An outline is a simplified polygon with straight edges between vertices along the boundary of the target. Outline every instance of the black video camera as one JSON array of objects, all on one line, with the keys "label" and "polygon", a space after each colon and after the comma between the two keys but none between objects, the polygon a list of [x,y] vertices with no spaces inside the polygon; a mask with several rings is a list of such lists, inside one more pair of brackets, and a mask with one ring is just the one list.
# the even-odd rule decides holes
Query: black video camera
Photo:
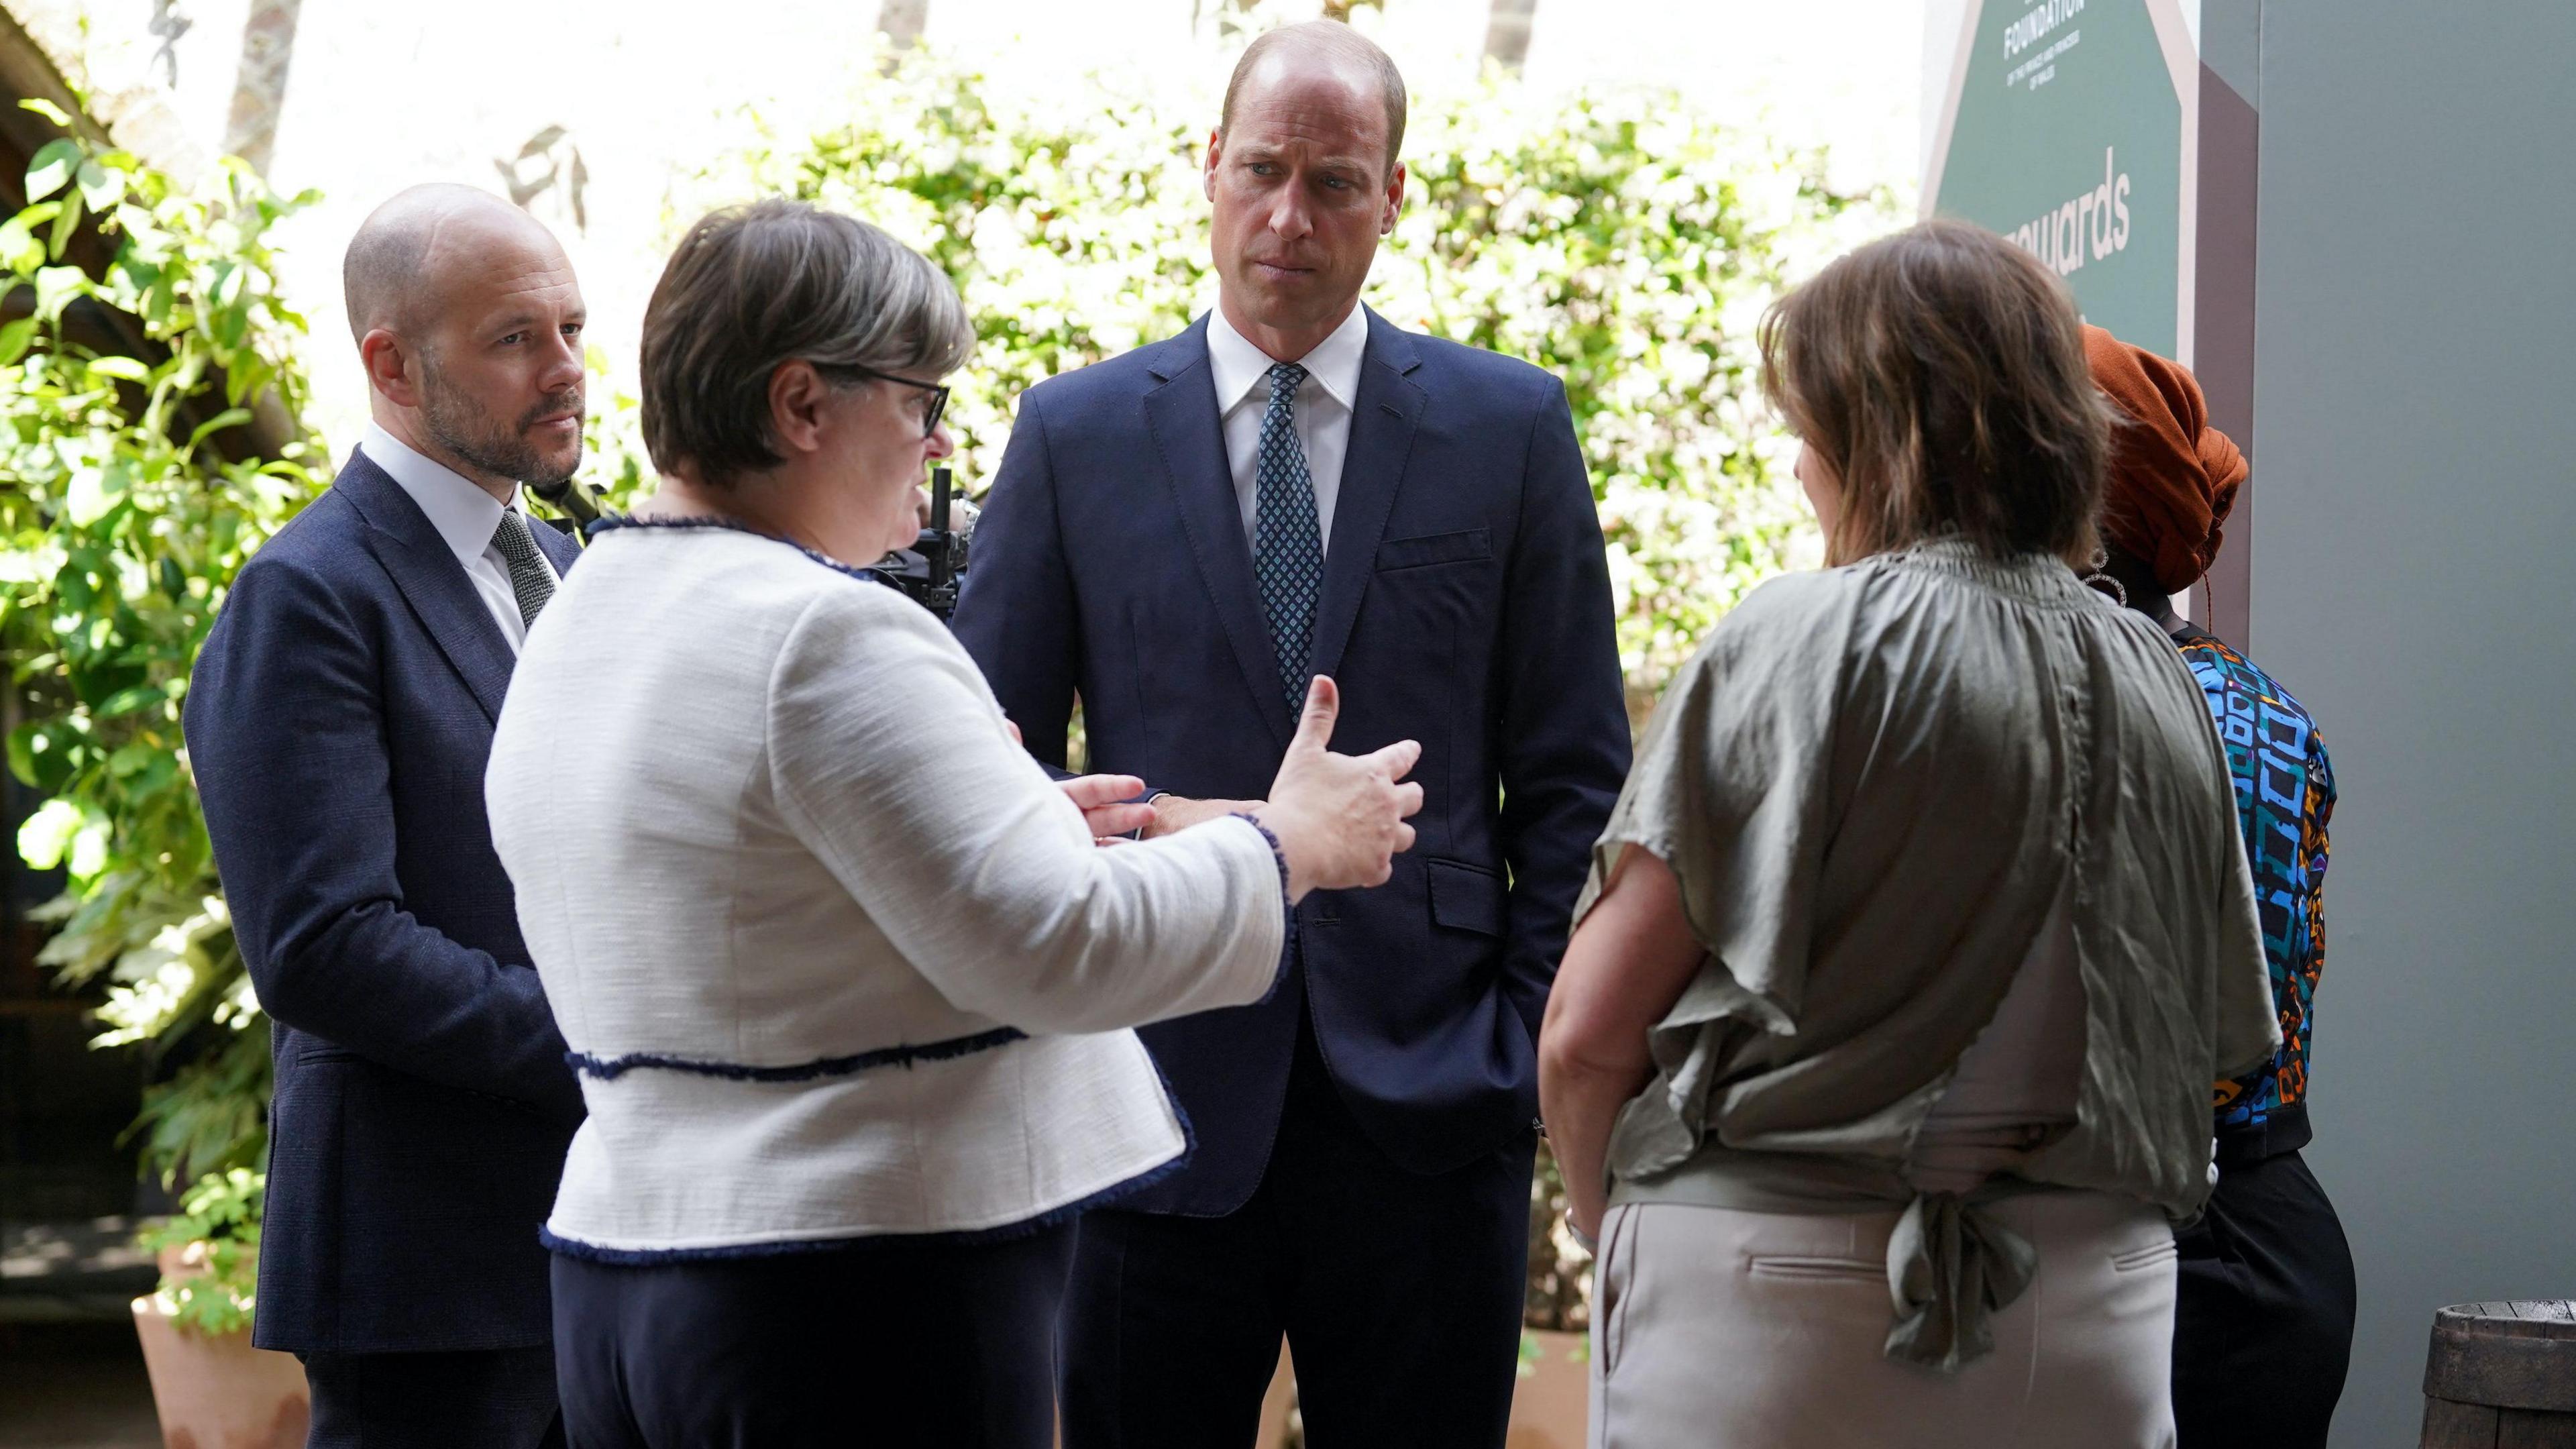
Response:
[{"label": "black video camera", "polygon": [[874,569],[944,622],[953,616],[963,575],[968,566],[970,542],[979,509],[953,494],[949,468],[932,469],[930,525],[920,531],[913,547],[892,552]]},{"label": "black video camera", "polygon": [[580,543],[588,544],[588,526],[603,517],[604,510],[596,492],[587,485],[568,477],[549,484],[528,484],[527,490],[559,514],[567,526],[562,529]]}]

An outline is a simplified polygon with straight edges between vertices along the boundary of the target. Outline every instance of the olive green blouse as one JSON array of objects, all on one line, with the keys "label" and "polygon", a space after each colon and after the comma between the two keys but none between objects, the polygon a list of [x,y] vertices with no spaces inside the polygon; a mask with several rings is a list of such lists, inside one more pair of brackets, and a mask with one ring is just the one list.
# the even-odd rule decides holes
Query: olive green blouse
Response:
[{"label": "olive green blouse", "polygon": [[[1763,1211],[1851,1212],[1906,1205],[1889,1266],[1898,1309],[1889,1354],[1950,1368],[1985,1350],[1985,1309],[2011,1301],[2029,1275],[2028,1249],[1974,1210],[1984,1198],[2037,1185],[2115,1192],[2158,1205],[2179,1222],[2196,1214],[2209,1190],[2208,1084],[2269,1058],[2279,1038],[2230,776],[2197,685],[2163,633],[2040,555],[1996,561],[1953,536],[1897,553],[1765,583],[1729,614],[1672,684],[1652,720],[1576,911],[1580,921],[1624,845],[1640,846],[1671,865],[1706,960],[1649,1040],[1657,1076],[1620,1114],[1609,1149],[1614,1202],[1688,1202]],[[1905,1171],[1914,1136],[2008,986],[2068,881],[2087,1032],[2072,1125],[2037,1147],[2009,1179],[1961,1198],[1917,1194]]]}]

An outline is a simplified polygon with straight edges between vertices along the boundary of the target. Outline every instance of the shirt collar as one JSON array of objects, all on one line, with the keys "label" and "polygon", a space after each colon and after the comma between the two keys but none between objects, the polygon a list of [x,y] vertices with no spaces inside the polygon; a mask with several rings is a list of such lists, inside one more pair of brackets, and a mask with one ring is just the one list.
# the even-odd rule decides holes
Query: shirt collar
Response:
[{"label": "shirt collar", "polygon": [[[1220,414],[1228,413],[1260,389],[1266,401],[1266,377],[1275,360],[1229,325],[1220,306],[1208,310],[1207,345]],[[1308,370],[1309,378],[1346,411],[1355,412],[1356,391],[1365,355],[1368,330],[1367,307],[1355,304],[1346,320],[1298,362]]]},{"label": "shirt collar", "polygon": [[[469,567],[481,559],[492,544],[504,507],[479,485],[401,442],[372,420],[366,426],[360,447],[367,457],[392,478],[419,507],[460,562]],[[514,490],[510,507],[524,516],[523,494]]]}]

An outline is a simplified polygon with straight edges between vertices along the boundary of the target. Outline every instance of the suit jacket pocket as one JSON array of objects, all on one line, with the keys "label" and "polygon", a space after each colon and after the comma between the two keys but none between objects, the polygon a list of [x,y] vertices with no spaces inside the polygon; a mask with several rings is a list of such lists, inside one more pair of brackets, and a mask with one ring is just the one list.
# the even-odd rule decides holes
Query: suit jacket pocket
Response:
[{"label": "suit jacket pocket", "polygon": [[1461,862],[1426,858],[1425,869],[1434,924],[1493,937],[1503,936],[1505,921],[1505,894],[1503,881],[1496,873]]},{"label": "suit jacket pocket", "polygon": [[1382,542],[1376,554],[1376,570],[1386,572],[1444,564],[1484,560],[1491,557],[1490,530],[1477,529],[1450,533],[1389,540]]}]

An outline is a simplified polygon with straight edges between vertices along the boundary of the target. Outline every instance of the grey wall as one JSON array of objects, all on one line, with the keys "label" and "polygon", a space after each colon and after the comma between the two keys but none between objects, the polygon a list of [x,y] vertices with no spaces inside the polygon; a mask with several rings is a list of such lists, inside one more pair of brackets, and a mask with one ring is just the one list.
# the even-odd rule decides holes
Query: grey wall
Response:
[{"label": "grey wall", "polygon": [[2312,1162],[2342,1211],[2359,1261],[2363,1316],[2336,1447],[2414,1445],[2429,1315],[2447,1301],[2576,1294],[2576,702],[2576,111],[2576,4],[2534,0],[2467,8],[2408,0],[2267,0],[2260,43],[2261,155],[2251,652],[2320,715],[2342,787],[2325,900],[2330,942],[2317,1025]]}]

